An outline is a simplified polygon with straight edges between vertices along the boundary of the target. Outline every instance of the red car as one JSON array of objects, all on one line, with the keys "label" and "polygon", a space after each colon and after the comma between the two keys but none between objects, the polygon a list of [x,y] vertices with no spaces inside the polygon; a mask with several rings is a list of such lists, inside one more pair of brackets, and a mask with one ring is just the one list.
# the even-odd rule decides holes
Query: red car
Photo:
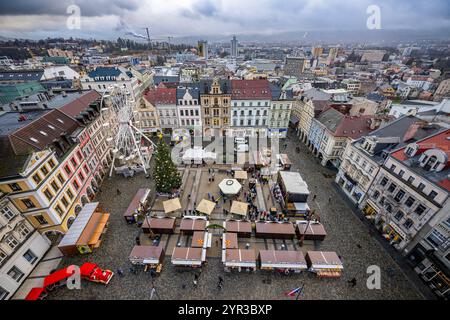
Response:
[{"label": "red car", "polygon": [[80,268],[80,272],[82,277],[92,282],[96,282],[100,283],[107,284],[109,283],[114,274],[115,273],[110,270],[106,269],[106,270],[99,268],[97,264],[91,263],[84,263]]}]

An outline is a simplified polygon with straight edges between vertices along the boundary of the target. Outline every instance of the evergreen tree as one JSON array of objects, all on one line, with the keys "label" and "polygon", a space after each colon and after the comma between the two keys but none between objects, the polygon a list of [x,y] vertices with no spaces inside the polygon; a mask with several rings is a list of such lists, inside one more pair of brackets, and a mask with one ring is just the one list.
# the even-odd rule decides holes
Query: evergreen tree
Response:
[{"label": "evergreen tree", "polygon": [[156,191],[158,192],[169,193],[181,186],[181,177],[175,165],[172,160],[170,151],[168,147],[162,139],[160,139],[157,150],[156,156],[156,160],[153,174],[156,184]]}]

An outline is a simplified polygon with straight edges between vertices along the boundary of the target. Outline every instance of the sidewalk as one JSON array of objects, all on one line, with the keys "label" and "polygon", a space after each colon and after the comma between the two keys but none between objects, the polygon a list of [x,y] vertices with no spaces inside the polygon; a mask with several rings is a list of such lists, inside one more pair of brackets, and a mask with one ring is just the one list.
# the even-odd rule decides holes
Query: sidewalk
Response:
[{"label": "sidewalk", "polygon": [[333,180],[332,186],[348,205],[352,211],[368,229],[370,231],[372,238],[376,239],[381,246],[391,257],[397,264],[402,271],[408,279],[416,288],[423,296],[425,299],[432,300],[437,300],[436,296],[426,284],[421,280],[417,274],[408,263],[403,255],[390,245],[369,220],[365,218],[364,214],[359,208],[355,207],[355,205],[340,188]]}]

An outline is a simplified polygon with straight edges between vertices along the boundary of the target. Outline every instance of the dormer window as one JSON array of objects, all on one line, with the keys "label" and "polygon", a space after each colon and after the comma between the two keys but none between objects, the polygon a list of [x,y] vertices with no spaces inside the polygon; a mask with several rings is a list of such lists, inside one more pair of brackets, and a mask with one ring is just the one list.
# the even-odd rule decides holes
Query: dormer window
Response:
[{"label": "dormer window", "polygon": [[434,171],[438,172],[442,170],[446,165],[448,161],[446,153],[439,149],[429,149],[424,152],[419,161],[421,162],[419,164],[424,170],[429,171]]}]

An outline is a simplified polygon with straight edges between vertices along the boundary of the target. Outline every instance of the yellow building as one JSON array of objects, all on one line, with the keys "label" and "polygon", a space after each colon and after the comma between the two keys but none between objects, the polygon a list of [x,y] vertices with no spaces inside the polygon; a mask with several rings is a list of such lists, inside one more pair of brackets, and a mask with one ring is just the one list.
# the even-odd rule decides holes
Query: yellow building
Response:
[{"label": "yellow building", "polygon": [[200,84],[201,98],[202,122],[204,135],[214,135],[214,130],[218,130],[219,135],[226,135],[226,130],[230,128],[231,90],[230,85],[228,80],[220,80],[216,78],[212,81],[205,81]]}]

